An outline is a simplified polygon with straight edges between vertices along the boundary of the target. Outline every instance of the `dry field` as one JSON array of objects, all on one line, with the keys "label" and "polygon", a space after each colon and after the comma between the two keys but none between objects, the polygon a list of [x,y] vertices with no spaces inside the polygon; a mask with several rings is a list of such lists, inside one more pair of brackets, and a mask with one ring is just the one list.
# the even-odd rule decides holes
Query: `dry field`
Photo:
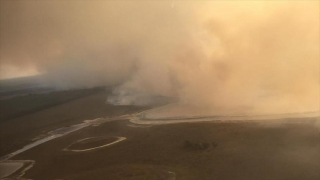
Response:
[{"label": "dry field", "polygon": [[[284,123],[252,122],[215,123],[209,122],[146,126],[133,125],[126,119],[109,122],[96,126],[90,126],[40,145],[13,157],[12,160],[34,160],[36,164],[22,177],[37,180],[54,180],[58,179],[71,180],[103,180],[107,179],[118,180],[139,180],[148,179],[171,180],[175,179],[188,180],[211,179],[228,180],[234,179],[245,180],[283,180],[287,179],[294,180],[320,180],[320,129],[315,124],[316,118],[305,118],[302,123],[290,122]],[[53,130],[61,127],[79,123],[84,120],[102,117],[114,117],[147,109],[149,107],[115,106],[105,104],[106,97],[109,91],[93,89],[84,91],[55,92],[47,94],[20,97],[24,99],[29,98],[20,104],[18,99],[12,99],[18,106],[47,99],[51,96],[52,101],[63,98],[68,99],[34,112],[11,119],[1,120],[1,155],[12,152]],[[88,137],[126,137],[126,140],[107,147],[85,152],[79,152],[63,151],[66,147],[75,142]],[[207,148],[193,148],[186,145],[186,141],[196,144],[208,144]],[[69,93],[83,94],[71,100]]]}]

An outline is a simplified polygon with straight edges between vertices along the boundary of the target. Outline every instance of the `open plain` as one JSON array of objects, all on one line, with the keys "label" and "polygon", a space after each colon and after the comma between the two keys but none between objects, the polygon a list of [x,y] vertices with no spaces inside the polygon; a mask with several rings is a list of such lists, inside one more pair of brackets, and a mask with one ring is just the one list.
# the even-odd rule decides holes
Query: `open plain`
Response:
[{"label": "open plain", "polygon": [[[252,180],[256,179],[267,180],[273,179],[308,180],[316,180],[320,178],[320,132],[318,117],[279,119],[267,121],[229,120],[201,122],[180,123],[157,125],[153,124],[145,125],[133,124],[130,120],[130,115],[153,108],[144,106],[116,106],[104,103],[109,90],[101,89],[71,90],[67,92],[55,92],[17,97],[1,101],[7,103],[16,103],[10,111],[5,111],[3,117],[8,113],[19,112],[23,109],[34,107],[27,105],[42,99],[70,99],[67,93],[82,94],[78,97],[49,106],[52,101],[44,101],[49,104],[38,110],[9,119],[1,119],[1,156],[6,155],[42,138],[50,136],[49,132],[88,120],[99,118],[109,118],[114,120],[88,126],[41,144],[14,156],[9,160],[31,160],[35,162],[33,166],[25,172],[22,178],[38,180],[51,180],[62,179],[66,180],[105,179],[124,180],[161,179],[165,180],[174,179],[193,180],[204,179],[219,179],[223,180],[234,179]],[[70,144],[90,137],[106,137],[108,142],[115,137],[125,137],[126,140],[113,145],[82,152],[64,151]]]}]

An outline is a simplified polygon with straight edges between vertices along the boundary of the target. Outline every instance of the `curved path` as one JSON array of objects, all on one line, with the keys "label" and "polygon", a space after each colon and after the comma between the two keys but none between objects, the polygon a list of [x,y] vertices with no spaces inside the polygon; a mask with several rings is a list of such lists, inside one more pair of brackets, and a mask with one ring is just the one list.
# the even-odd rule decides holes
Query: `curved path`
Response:
[{"label": "curved path", "polygon": [[88,138],[82,139],[75,142],[69,145],[67,148],[63,149],[65,151],[80,152],[84,152],[93,150],[102,148],[113,145],[122,141],[126,140],[126,137],[115,137],[118,138],[114,141],[110,143],[109,143],[99,146],[91,148],[83,149],[70,149],[68,148],[77,143],[79,143],[86,140],[95,138],[97,137],[90,137]]}]

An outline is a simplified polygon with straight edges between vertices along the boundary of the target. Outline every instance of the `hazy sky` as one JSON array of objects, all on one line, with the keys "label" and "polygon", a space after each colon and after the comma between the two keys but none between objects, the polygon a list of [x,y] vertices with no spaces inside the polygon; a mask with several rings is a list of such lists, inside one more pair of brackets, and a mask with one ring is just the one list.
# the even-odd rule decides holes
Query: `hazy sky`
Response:
[{"label": "hazy sky", "polygon": [[77,88],[101,85],[119,84],[114,92],[115,98],[121,98],[126,102],[134,102],[133,92],[177,97],[183,102],[210,106],[234,104],[251,104],[261,97],[272,97],[266,100],[277,99],[279,103],[299,103],[306,106],[319,106],[319,1],[123,1],[9,1],[1,0],[1,78],[7,78],[11,76],[44,73],[48,83],[60,88]]}]

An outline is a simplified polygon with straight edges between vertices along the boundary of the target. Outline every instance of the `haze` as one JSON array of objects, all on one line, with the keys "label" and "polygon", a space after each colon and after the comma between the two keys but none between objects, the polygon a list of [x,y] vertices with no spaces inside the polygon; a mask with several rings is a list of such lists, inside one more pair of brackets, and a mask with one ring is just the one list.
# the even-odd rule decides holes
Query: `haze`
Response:
[{"label": "haze", "polygon": [[[115,86],[112,96],[107,99],[109,103],[132,104],[142,104],[137,99],[159,96],[176,97],[180,103],[200,107],[213,108],[256,107],[269,111],[319,111],[319,1],[313,1],[183,1],[25,1],[1,1],[1,64],[2,78],[7,78],[23,70],[31,74],[41,73],[47,83],[60,89],[88,88],[98,86]],[[21,73],[23,77],[28,73]]]}]

